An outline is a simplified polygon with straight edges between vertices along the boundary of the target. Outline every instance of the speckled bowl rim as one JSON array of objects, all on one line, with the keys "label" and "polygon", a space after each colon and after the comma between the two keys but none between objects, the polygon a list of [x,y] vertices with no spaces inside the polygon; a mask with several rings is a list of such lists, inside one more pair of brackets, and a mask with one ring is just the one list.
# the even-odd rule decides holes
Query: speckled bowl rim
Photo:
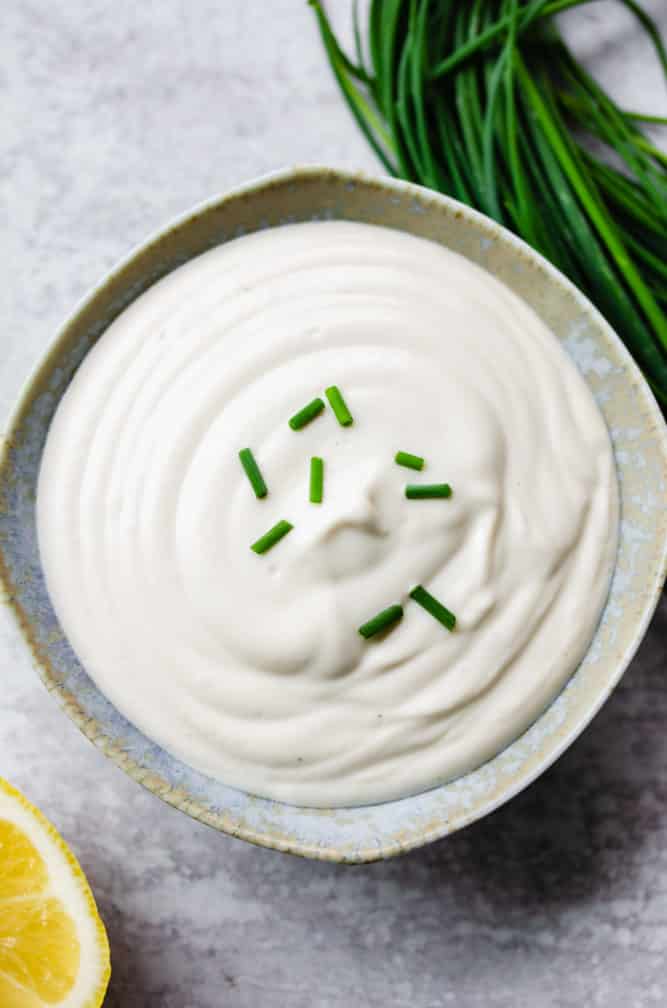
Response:
[{"label": "speckled bowl rim", "polygon": [[[591,721],[617,685],[643,639],[657,605],[667,574],[667,522],[658,538],[653,574],[644,587],[633,636],[613,671],[589,707],[544,757],[487,800],[454,819],[444,818],[427,829],[378,847],[355,849],[308,844],[270,830],[264,832],[228,821],[223,814],[208,809],[197,799],[172,786],[123,752],[109,734],[86,714],[75,697],[64,689],[18,600],[0,540],[0,603],[7,607],[27,646],[44,684],[83,733],[127,774],[167,803],[215,829],[257,845],[305,857],[344,863],[370,863],[403,853],[450,834],[488,814],[523,790],[559,758]],[[405,181],[307,164],[273,172],[204,201],[174,219],[140,243],[105,275],[80,301],[58,331],[24,385],[9,418],[5,435],[0,435],[0,490],[9,465],[10,451],[49,371],[65,344],[69,330],[95,302],[99,295],[139,257],[205,214],[274,187],[320,179],[333,180],[352,186],[370,186],[400,197],[407,196],[423,206],[423,213],[436,204],[457,217],[469,220],[492,241],[498,241],[547,275],[550,282],[577,300],[580,307],[613,345],[654,427],[654,434],[659,439],[664,473],[667,480],[667,427],[650,389],[624,345],[599,312],[574,285],[536,251],[490,218],[448,197]]]}]

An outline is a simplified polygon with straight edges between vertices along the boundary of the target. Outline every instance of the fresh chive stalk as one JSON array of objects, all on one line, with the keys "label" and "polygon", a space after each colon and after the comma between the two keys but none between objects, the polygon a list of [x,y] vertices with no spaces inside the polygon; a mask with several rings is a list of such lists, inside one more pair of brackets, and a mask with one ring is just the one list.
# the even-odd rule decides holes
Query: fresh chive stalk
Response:
[{"label": "fresh chive stalk", "polygon": [[309,498],[311,503],[322,504],[323,496],[324,470],[324,462],[322,458],[318,457],[312,457],[310,465],[310,479]]},{"label": "fresh chive stalk", "polygon": [[456,623],[456,619],[455,615],[426,590],[422,585],[417,586],[409,593],[411,598],[415,601],[431,615],[451,632],[455,629]]},{"label": "fresh chive stalk", "polygon": [[264,554],[272,548],[285,536],[293,529],[293,525],[287,520],[282,520],[277,523],[255,542],[251,545],[251,549],[258,554]]},{"label": "fresh chive stalk", "polygon": [[301,430],[305,426],[317,417],[324,410],[325,405],[322,399],[317,397],[292,416],[289,420],[289,426],[295,431]]},{"label": "fresh chive stalk", "polygon": [[405,497],[413,500],[424,499],[450,498],[452,494],[452,490],[450,484],[425,484],[421,485],[415,484],[408,484],[405,488]]},{"label": "fresh chive stalk", "polygon": [[425,463],[424,458],[402,451],[398,451],[395,456],[395,461],[398,465],[418,471],[423,470]]},{"label": "fresh chive stalk", "polygon": [[337,419],[341,426],[350,426],[353,422],[353,418],[341,393],[337,386],[330,386],[325,391],[326,396]]},{"label": "fresh chive stalk", "polygon": [[395,604],[382,611],[361,626],[358,630],[359,634],[366,639],[368,639],[392,627],[402,619],[403,615],[403,607],[399,604]]},{"label": "fresh chive stalk", "polygon": [[[475,0],[469,4],[430,0],[370,0],[366,32],[356,25],[356,62],[343,51],[330,23],[324,0],[311,0],[334,77],[364,134],[390,173],[442,191],[486,213],[527,240],[583,289],[621,336],[648,379],[663,408],[667,408],[667,156],[651,139],[642,126],[664,118],[625,110],[582,68],[562,39],[554,16],[588,0]],[[647,35],[667,80],[667,52],[656,25],[638,0],[620,0]],[[362,65],[362,53],[367,51],[370,65]]]},{"label": "fresh chive stalk", "polygon": [[245,472],[257,498],[265,498],[268,492],[267,487],[257,463],[250,449],[246,448],[239,452],[239,458]]}]

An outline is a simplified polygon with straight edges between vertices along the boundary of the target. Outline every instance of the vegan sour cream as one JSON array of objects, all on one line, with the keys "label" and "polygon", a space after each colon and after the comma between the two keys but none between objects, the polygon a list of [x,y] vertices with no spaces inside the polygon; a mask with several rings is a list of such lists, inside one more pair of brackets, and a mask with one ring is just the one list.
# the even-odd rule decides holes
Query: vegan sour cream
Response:
[{"label": "vegan sour cream", "polygon": [[[480,267],[436,244],[401,232],[350,222],[291,224],[240,238],[197,257],[155,284],[116,319],[84,360],[56,411],[44,451],[37,500],[39,543],[49,591],[62,628],[88,673],[119,710],[151,738],[196,769],[255,794],[302,805],[355,805],[409,795],[478,767],[526,729],[563,686],[586,651],[604,604],[616,550],[617,488],[610,441],[595,401],[554,337],[526,304]],[[330,407],[296,432],[288,418],[335,383],[355,420],[343,428]],[[365,641],[358,627],[391,604],[402,604],[405,616],[387,632]],[[408,596],[420,584],[458,617],[453,633]],[[239,461],[239,450],[250,447],[269,492],[258,499]],[[407,499],[405,485],[449,483],[448,499]],[[281,519],[294,528],[261,556],[250,546]],[[322,503],[308,499],[311,457],[324,459]],[[413,473],[393,461],[398,450],[424,457],[425,469]]]}]

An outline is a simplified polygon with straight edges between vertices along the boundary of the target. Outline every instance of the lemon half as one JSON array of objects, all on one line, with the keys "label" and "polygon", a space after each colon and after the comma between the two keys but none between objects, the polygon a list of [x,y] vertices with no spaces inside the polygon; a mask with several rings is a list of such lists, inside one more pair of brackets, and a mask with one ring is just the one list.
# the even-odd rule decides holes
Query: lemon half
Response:
[{"label": "lemon half", "polygon": [[110,975],[110,960],[107,936],[90,889],[76,858],[48,820],[17,791],[0,778],[0,1007],[5,1008],[99,1008],[104,998]]}]

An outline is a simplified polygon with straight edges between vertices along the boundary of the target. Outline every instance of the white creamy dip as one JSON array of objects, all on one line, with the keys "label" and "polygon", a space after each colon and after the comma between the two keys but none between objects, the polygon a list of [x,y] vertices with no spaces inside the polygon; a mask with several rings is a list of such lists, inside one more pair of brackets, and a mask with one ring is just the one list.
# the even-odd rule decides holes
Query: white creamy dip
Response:
[{"label": "white creamy dip", "polygon": [[[56,413],[45,445],[37,501],[39,540],[49,591],[63,629],[87,671],[120,711],[150,737],[193,767],[253,793],[305,806],[353,805],[404,796],[467,772],[495,754],[528,727],[562,687],[586,651],[606,597],[617,538],[617,488],[610,440],[592,396],[559,344],[530,308],[484,270],[433,242],[351,221],[289,225],[240,238],[200,256],[161,280],[116,319],[82,363]],[[290,416],[332,384],[338,385],[355,420],[340,427],[330,407],[298,433],[288,427]],[[357,628],[381,610],[400,601],[405,617],[386,635],[365,641]],[[420,583],[458,616],[452,633],[407,596]],[[451,499],[407,500],[405,484],[448,482],[454,491]],[[237,453],[251,448],[270,491],[257,500]],[[249,546],[282,518],[295,528],[263,556]],[[324,500],[309,503],[310,457],[325,459]],[[394,464],[399,449],[427,459],[421,474]]]}]

